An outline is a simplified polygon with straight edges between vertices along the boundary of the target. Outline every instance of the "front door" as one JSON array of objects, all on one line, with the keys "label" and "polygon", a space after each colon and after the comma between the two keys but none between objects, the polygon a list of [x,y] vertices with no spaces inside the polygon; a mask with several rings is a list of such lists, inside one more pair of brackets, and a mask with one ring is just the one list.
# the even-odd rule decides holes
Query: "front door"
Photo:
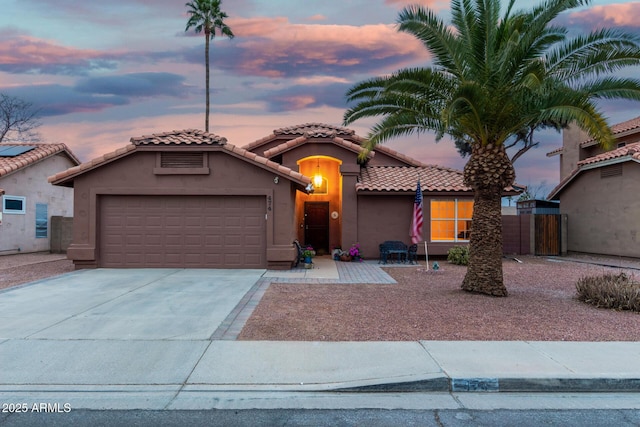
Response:
[{"label": "front door", "polygon": [[305,230],[304,240],[306,245],[312,245],[318,254],[325,254],[329,253],[329,202],[305,202],[304,208]]}]

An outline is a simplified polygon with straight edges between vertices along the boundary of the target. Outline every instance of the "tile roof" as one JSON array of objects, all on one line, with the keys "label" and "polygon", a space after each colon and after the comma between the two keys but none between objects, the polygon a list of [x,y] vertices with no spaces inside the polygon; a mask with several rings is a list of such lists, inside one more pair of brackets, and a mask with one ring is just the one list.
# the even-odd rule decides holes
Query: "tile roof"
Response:
[{"label": "tile roof", "polygon": [[[421,182],[421,188],[423,192],[472,192],[471,188],[467,187],[463,181],[463,172],[458,170],[434,165],[426,165],[421,167],[407,166],[366,166],[361,169],[360,179],[356,186],[356,191],[397,192],[416,192],[418,177]],[[520,186],[516,184],[505,189],[509,193],[520,193]]]},{"label": "tile roof", "polygon": [[463,184],[463,173],[457,170],[436,166],[425,166],[421,167],[405,166],[368,166],[361,169],[361,179],[356,185],[356,191],[416,191],[418,177],[421,181],[421,186],[423,191],[472,191]]},{"label": "tile roof", "polygon": [[547,153],[546,154],[547,157],[551,157],[556,155],[558,154],[562,154],[564,151],[564,147],[561,147]]},{"label": "tile roof", "polygon": [[226,138],[198,130],[188,129],[181,131],[177,130],[161,133],[130,138],[131,144],[62,172],[50,177],[48,181],[57,184],[62,184],[83,173],[130,154],[142,146],[181,145],[179,146],[202,145],[216,147],[234,156],[271,170],[279,175],[288,177],[304,185],[311,183],[310,178],[290,169],[240,147],[227,143]]},{"label": "tile roof", "polygon": [[[309,141],[309,137],[305,135],[283,142],[283,143],[264,152],[264,155],[269,158],[273,157],[296,147],[304,144]],[[356,153],[364,152],[364,149],[360,145],[336,136],[333,136],[329,141]],[[374,156],[375,152],[370,152],[367,157],[370,158]]]},{"label": "tile roof", "polygon": [[[611,126],[611,131],[615,137],[619,137],[624,136],[619,134],[621,134],[633,131],[640,132],[640,116],[633,119]],[[590,139],[580,143],[580,147],[584,147],[597,144],[597,141],[594,139]]]},{"label": "tile roof", "polygon": [[[243,147],[251,151],[260,146],[274,139],[278,136],[298,136],[285,143],[298,145],[311,138],[331,138],[336,142],[352,150],[362,151],[362,147],[366,139],[356,134],[354,130],[342,127],[319,123],[307,123],[274,130],[272,134],[250,143]],[[371,152],[374,156],[376,151],[388,155],[408,164],[414,166],[428,166],[428,165],[390,148],[384,145],[379,145]],[[270,151],[279,148],[275,147],[264,153],[270,157],[274,156],[277,151]],[[287,146],[279,147],[280,150],[285,150]]]},{"label": "tile roof", "polygon": [[640,161],[640,141],[635,143],[631,143],[613,150],[605,152],[595,156],[582,160],[577,163],[578,167],[585,165],[598,163],[609,160],[623,158],[628,156],[632,159]]},{"label": "tile roof", "polygon": [[640,142],[638,142],[625,145],[625,146],[579,161],[576,168],[551,191],[548,197],[550,199],[557,197],[562,189],[566,187],[581,171],[607,165],[611,163],[611,161],[618,162],[627,161],[631,160],[640,163]]},{"label": "tile roof", "polygon": [[306,123],[304,124],[281,128],[273,131],[274,135],[303,135],[309,137],[334,137],[338,135],[347,136],[355,135],[355,131],[347,128],[336,126],[320,123]]},{"label": "tile roof", "polygon": [[67,155],[76,164],[81,163],[72,152],[67,147],[64,143],[46,144],[42,143],[24,144],[11,144],[3,143],[0,147],[35,147],[33,149],[13,157],[0,157],[0,177],[4,176],[39,162],[51,156],[63,153]]},{"label": "tile roof", "polygon": [[135,145],[223,145],[227,143],[227,139],[223,137],[197,129],[187,129],[185,130],[177,130],[138,137],[133,137],[129,140]]}]

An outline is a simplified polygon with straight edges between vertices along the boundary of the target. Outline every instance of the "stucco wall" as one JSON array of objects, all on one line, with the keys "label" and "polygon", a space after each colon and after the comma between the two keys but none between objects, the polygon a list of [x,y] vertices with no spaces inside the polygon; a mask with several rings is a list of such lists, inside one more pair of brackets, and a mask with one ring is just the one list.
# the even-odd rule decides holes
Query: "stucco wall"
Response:
[{"label": "stucco wall", "polygon": [[[408,245],[411,243],[409,233],[413,209],[414,194],[392,195],[359,194],[358,201],[357,242],[361,247],[364,258],[377,259],[379,255],[379,244],[387,240],[399,240]],[[425,193],[423,200],[423,214],[424,218],[423,233],[423,239],[427,240],[429,255],[446,255],[450,247],[469,244],[465,242],[430,242],[430,235],[431,231],[430,224],[430,205],[431,197]],[[435,199],[452,198],[473,200],[469,195],[451,194],[447,195],[439,195]],[[418,255],[424,255],[424,240],[418,246]],[[349,247],[353,242],[345,242],[345,246]]]},{"label": "stucco wall", "polygon": [[278,183],[274,182],[275,173],[261,168],[221,151],[208,152],[208,164],[211,172],[206,175],[154,175],[157,152],[141,151],[130,155],[77,177],[74,183],[75,188],[74,233],[73,242],[68,251],[69,257],[75,261],[77,265],[95,266],[97,241],[97,223],[99,216],[98,196],[102,194],[118,194],[135,195],[140,194],[183,195],[261,195],[267,199],[267,262],[271,264],[282,262],[289,262],[295,259],[295,252],[291,244],[294,238],[294,219],[295,193],[289,180],[279,177]]},{"label": "stucco wall", "polygon": [[560,212],[568,215],[568,250],[572,251],[611,255],[640,257],[640,200],[637,189],[640,178],[640,164],[633,162],[624,162],[622,176],[601,178],[599,168],[582,172],[560,195]]},{"label": "stucco wall", "polygon": [[[50,247],[51,225],[51,216],[72,216],[74,189],[50,185],[48,177],[75,165],[65,154],[57,154],[7,176],[0,178],[0,188],[4,188],[6,196],[19,196],[26,197],[26,214],[11,214],[3,213],[2,224],[0,228],[0,254],[7,254],[19,252],[31,252],[48,251]],[[37,203],[47,204],[49,223],[47,238],[35,238],[35,212]]]}]

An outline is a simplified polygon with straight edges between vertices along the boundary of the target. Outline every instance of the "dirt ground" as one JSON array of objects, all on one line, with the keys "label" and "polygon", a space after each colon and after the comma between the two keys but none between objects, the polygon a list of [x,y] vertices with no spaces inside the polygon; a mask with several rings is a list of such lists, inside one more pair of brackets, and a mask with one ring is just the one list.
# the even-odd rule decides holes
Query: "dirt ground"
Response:
[{"label": "dirt ground", "polygon": [[[440,271],[426,271],[424,267],[384,269],[399,282],[391,285],[369,284],[356,285],[312,284],[272,284],[240,334],[239,340],[359,341],[400,340],[513,340],[574,341],[640,341],[640,314],[631,312],[620,312],[596,308],[576,300],[575,282],[582,276],[601,274],[606,271],[621,271],[606,267],[574,262],[555,262],[535,257],[522,257],[522,264],[506,258],[503,263],[505,282],[510,295],[506,299],[467,293],[459,288],[467,268],[442,262]],[[639,270],[626,270],[638,277]]]}]

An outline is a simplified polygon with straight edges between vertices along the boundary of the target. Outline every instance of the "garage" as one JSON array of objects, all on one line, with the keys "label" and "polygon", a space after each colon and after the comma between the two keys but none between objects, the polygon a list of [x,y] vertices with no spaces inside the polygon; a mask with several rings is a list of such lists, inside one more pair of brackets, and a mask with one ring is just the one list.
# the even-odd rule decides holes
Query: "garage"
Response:
[{"label": "garage", "polygon": [[101,195],[99,199],[99,266],[109,268],[267,268],[266,245],[265,196],[167,196]]}]

